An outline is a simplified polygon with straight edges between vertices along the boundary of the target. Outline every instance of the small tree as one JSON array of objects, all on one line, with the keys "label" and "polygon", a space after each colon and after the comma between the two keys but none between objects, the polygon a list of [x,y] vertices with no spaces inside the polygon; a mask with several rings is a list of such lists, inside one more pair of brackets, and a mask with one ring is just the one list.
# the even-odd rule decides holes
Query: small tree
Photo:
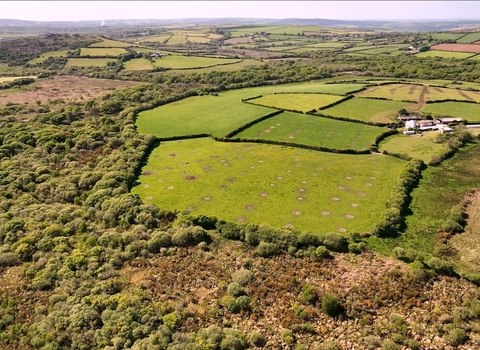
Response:
[{"label": "small tree", "polygon": [[340,310],[340,306],[337,299],[334,295],[330,294],[326,294],[323,299],[322,302],[322,311],[323,311],[330,316],[333,317],[337,316]]}]

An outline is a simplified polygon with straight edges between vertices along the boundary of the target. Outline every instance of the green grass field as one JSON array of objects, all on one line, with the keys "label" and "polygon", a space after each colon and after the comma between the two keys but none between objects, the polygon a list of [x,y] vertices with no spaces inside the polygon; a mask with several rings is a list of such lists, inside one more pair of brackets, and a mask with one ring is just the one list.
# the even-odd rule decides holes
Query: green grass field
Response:
[{"label": "green grass field", "polygon": [[69,50],[61,50],[59,51],[53,51],[45,53],[44,53],[40,56],[28,62],[30,64],[36,64],[44,62],[47,58],[52,57],[67,57]]},{"label": "green grass field", "polygon": [[222,136],[244,124],[274,111],[273,109],[244,103],[240,100],[261,95],[284,92],[288,93],[299,92],[334,93],[340,94],[355,90],[363,86],[362,84],[326,84],[322,81],[315,81],[301,83],[259,87],[227,91],[219,96],[198,96],[189,98],[139,113],[137,124],[139,133],[147,133],[162,137],[177,136],[202,133],[212,133],[216,136]]},{"label": "green grass field", "polygon": [[127,53],[127,51],[123,48],[82,48],[81,51],[80,56],[89,56],[93,57],[100,56],[116,56]]},{"label": "green grass field", "polygon": [[472,91],[455,89],[448,88],[428,87],[427,92],[425,95],[425,101],[434,101],[439,100],[450,99],[470,101],[480,102],[480,92],[476,91]]},{"label": "green grass field", "polygon": [[480,41],[480,33],[469,33],[457,40],[457,43],[463,43],[468,44],[473,43],[477,41]]},{"label": "green grass field", "polygon": [[102,41],[97,43],[94,43],[88,46],[90,48],[100,47],[113,48],[118,48],[131,47],[132,45],[131,43],[127,43],[125,42],[108,39],[102,38]]},{"label": "green grass field", "polygon": [[341,100],[344,96],[339,96],[324,94],[277,94],[273,95],[268,95],[249,101],[251,103],[269,107],[279,109],[296,110],[304,113],[318,108],[323,107]]},{"label": "green grass field", "polygon": [[432,51],[420,52],[414,55],[417,57],[440,57],[448,59],[450,58],[465,59],[466,59],[476,54],[473,53],[461,52],[439,51],[435,50],[430,50]]},{"label": "green grass field", "polygon": [[379,151],[386,151],[390,153],[405,154],[413,158],[419,159],[427,163],[434,157],[445,151],[447,146],[443,144],[433,142],[433,135],[437,135],[439,132],[427,132],[422,136],[418,134],[416,135],[407,135],[401,134],[390,136],[379,144]]},{"label": "green grass field", "polygon": [[[231,71],[235,71],[241,69],[263,65],[264,63],[260,61],[256,60],[249,59],[245,59],[238,62],[239,63],[234,63],[226,65],[222,65],[210,67],[200,68],[193,68],[188,70],[188,73],[205,73],[213,71],[220,72]],[[179,69],[172,69],[165,72],[167,74],[176,74],[185,73],[185,70]]]},{"label": "green grass field", "polygon": [[155,67],[161,67],[175,69],[186,69],[213,66],[231,64],[238,63],[242,60],[236,59],[226,59],[206,57],[186,56],[166,56],[159,59],[152,60]]},{"label": "green grass field", "polygon": [[137,58],[123,63],[126,71],[139,70],[152,70],[153,66],[151,62],[147,59],[143,58]]},{"label": "green grass field", "polygon": [[88,67],[93,66],[100,67],[104,67],[106,66],[108,62],[116,62],[116,60],[114,59],[102,58],[69,58],[65,67],[75,67],[73,66],[82,67]]},{"label": "green grass field", "polygon": [[385,123],[392,122],[398,111],[403,108],[408,109],[409,103],[407,102],[380,100],[365,98],[356,98],[358,97],[348,100],[330,108],[320,111],[321,114],[330,115],[336,117],[340,117],[363,121]]},{"label": "green grass field", "polygon": [[465,34],[462,33],[435,33],[431,34],[432,38],[438,40],[456,40],[460,38]]},{"label": "green grass field", "polygon": [[239,138],[258,139],[263,139],[290,142],[314,146],[342,149],[367,150],[371,144],[373,144],[376,136],[388,130],[363,124],[340,121],[321,117],[288,112],[285,112],[274,117],[256,124],[235,136]]},{"label": "green grass field", "polygon": [[161,43],[166,42],[172,35],[170,34],[166,34],[168,35],[162,35],[147,37],[139,39],[137,42],[156,42]]},{"label": "green grass field", "polygon": [[188,42],[197,43],[206,43],[210,42],[210,39],[208,37],[204,36],[195,36],[189,35],[187,36],[187,40]]},{"label": "green grass field", "polygon": [[3,83],[13,81],[19,79],[27,78],[31,78],[35,79],[38,77],[34,76],[17,76],[15,77],[0,77],[0,83]]},{"label": "green grass field", "polygon": [[293,227],[300,230],[309,230],[316,233],[336,232],[369,231],[377,221],[383,209],[390,190],[405,162],[392,157],[377,155],[345,155],[311,151],[279,146],[244,143],[217,143],[210,139],[198,139],[166,142],[153,151],[139,179],[139,184],[132,189],[133,193],[139,194],[145,203],[153,203],[162,209],[188,210],[195,214],[213,215],[228,221],[267,224],[277,227]]},{"label": "green grass field", "polygon": [[170,37],[167,42],[167,45],[173,45],[186,44],[187,42],[187,36],[185,35],[174,35]]},{"label": "green grass field", "polygon": [[431,114],[435,117],[443,116],[447,116],[459,118],[462,118],[467,121],[472,122],[480,122],[480,104],[469,103],[461,102],[439,102],[437,103],[427,104],[422,108],[422,112]]}]

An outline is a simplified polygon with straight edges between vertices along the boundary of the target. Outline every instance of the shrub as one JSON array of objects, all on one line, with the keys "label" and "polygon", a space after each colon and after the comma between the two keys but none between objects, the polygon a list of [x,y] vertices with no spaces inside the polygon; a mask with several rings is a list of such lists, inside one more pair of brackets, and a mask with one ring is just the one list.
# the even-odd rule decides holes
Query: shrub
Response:
[{"label": "shrub", "polygon": [[322,246],[318,246],[315,252],[317,258],[322,259],[327,259],[331,257],[329,250],[326,247]]},{"label": "shrub", "polygon": [[317,298],[317,293],[313,286],[309,285],[310,284],[305,284],[302,288],[301,295],[302,293],[302,299],[306,302],[312,304],[316,302]]},{"label": "shrub", "polygon": [[5,253],[0,253],[0,267],[14,266],[18,264],[20,261],[17,253],[9,252],[3,252]]},{"label": "shrub", "polygon": [[253,332],[250,336],[250,343],[255,346],[258,347],[264,347],[266,342],[262,335],[258,332]]},{"label": "shrub", "polygon": [[255,250],[257,254],[261,256],[262,257],[269,257],[273,256],[277,254],[279,250],[277,245],[274,243],[261,242],[257,247]]},{"label": "shrub", "polygon": [[171,331],[175,330],[180,320],[180,314],[179,316],[178,312],[174,311],[163,316],[162,319],[163,322],[165,326],[167,326]]},{"label": "shrub", "polygon": [[222,340],[220,344],[220,349],[223,350],[243,350],[247,348],[248,347],[248,343],[245,336],[239,332],[235,330],[231,329],[225,329],[224,332],[225,336]]},{"label": "shrub", "polygon": [[232,279],[233,281],[238,283],[239,285],[244,286],[248,284],[252,279],[253,277],[253,273],[249,270],[245,269],[241,269],[232,274]]},{"label": "shrub", "polygon": [[244,295],[243,295],[241,296],[240,296],[236,299],[236,303],[239,309],[242,310],[246,310],[250,309],[250,299],[248,296]]},{"label": "shrub", "polygon": [[382,349],[385,350],[394,350],[398,349],[397,345],[392,340],[386,339],[388,340],[383,341],[382,345]]},{"label": "shrub", "polygon": [[283,330],[280,335],[281,335],[281,339],[287,344],[291,345],[295,342],[295,338],[293,333],[291,330],[285,329],[287,330]]},{"label": "shrub", "polygon": [[346,252],[348,249],[348,243],[345,237],[342,236],[338,234],[332,233],[330,233],[325,236],[323,244],[330,250],[336,252]]},{"label": "shrub", "polygon": [[228,286],[227,289],[227,293],[232,296],[237,297],[243,294],[244,292],[242,287],[239,283],[235,282],[231,282]]},{"label": "shrub", "polygon": [[463,329],[457,328],[453,328],[445,337],[445,338],[450,345],[454,346],[458,346],[465,343],[468,339],[468,335],[467,334]]},{"label": "shrub", "polygon": [[334,295],[330,294],[326,294],[323,299],[322,302],[322,311],[323,311],[330,316],[333,317],[337,316],[340,310],[340,306],[337,299]]}]

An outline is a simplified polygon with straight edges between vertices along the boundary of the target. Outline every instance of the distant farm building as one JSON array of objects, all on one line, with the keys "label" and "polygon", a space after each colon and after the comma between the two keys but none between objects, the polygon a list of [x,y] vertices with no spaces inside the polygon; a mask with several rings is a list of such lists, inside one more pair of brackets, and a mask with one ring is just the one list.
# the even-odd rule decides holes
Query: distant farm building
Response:
[{"label": "distant farm building", "polygon": [[403,134],[408,135],[415,134],[417,133],[413,130],[405,130],[404,129]]},{"label": "distant farm building", "polygon": [[464,120],[461,118],[437,118],[436,120],[437,124],[447,124],[455,122],[461,122]]},{"label": "distant farm building", "polygon": [[152,54],[151,52],[149,56],[152,57],[163,57],[163,54],[159,52],[153,52]]},{"label": "distant farm building", "polygon": [[405,122],[405,127],[409,129],[415,129],[417,126],[417,124],[415,120],[409,120]]},{"label": "distant farm building", "polygon": [[480,124],[469,124],[471,125],[466,125],[467,128],[480,128]]}]

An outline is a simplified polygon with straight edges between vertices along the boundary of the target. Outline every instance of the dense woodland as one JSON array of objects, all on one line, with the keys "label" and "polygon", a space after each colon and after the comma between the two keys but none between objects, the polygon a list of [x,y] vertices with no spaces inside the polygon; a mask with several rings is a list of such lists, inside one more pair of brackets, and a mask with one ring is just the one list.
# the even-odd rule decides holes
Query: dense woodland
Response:
[{"label": "dense woodland", "polygon": [[[24,65],[27,61],[41,53],[61,49],[75,50],[96,40],[90,36],[47,35],[0,43],[0,61],[10,66],[5,75],[36,75],[46,79],[57,74],[138,82],[137,86],[116,90],[95,99],[84,96],[75,100],[39,100],[28,103],[8,103],[0,107],[0,347],[4,349],[228,349],[262,348],[279,349],[344,349],[359,348],[407,349],[476,348],[480,339],[480,293],[475,284],[460,277],[448,261],[439,256],[426,258],[414,250],[396,250],[396,259],[373,254],[360,232],[348,237],[326,232],[300,232],[250,224],[234,224],[218,218],[172,211],[144,204],[139,197],[128,193],[150,152],[159,142],[155,137],[139,135],[135,129],[137,112],[190,96],[246,87],[329,78],[351,72],[368,77],[417,78],[480,82],[480,61],[427,58],[378,56],[370,58],[313,53],[297,61],[271,61],[257,67],[231,72],[169,74],[165,72],[126,72],[114,65],[104,68],[64,68],[62,59],[52,59],[38,65]],[[411,162],[399,184],[403,189],[415,186],[422,163]],[[401,228],[401,223],[390,219],[387,212],[374,233],[384,237]],[[4,89],[28,87],[31,81],[24,81],[20,86],[4,83]],[[473,274],[469,279],[477,283],[480,278]]]}]

